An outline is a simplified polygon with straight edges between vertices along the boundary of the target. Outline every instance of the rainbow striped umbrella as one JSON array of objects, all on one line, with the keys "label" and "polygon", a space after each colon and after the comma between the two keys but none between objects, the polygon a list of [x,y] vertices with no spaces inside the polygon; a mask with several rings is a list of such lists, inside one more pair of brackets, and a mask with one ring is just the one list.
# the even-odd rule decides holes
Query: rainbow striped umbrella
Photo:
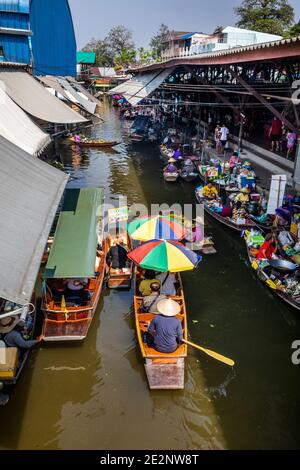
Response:
[{"label": "rainbow striped umbrella", "polygon": [[173,240],[182,240],[186,235],[186,231],[183,225],[179,223],[172,218],[165,216],[158,216],[154,217],[147,217],[141,218],[128,224],[127,230],[130,236],[133,240],[144,241],[152,240],[156,239]]},{"label": "rainbow striped umbrella", "polygon": [[134,263],[142,268],[162,272],[171,272],[173,273],[191,270],[197,267],[202,258],[182,244],[176,241],[156,240],[150,240],[131,252],[128,256]]}]

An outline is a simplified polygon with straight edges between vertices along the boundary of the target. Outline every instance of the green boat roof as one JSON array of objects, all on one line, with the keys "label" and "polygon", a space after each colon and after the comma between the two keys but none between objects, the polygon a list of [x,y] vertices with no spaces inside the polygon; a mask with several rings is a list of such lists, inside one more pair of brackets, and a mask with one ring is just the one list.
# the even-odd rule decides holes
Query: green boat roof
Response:
[{"label": "green boat roof", "polygon": [[45,272],[45,278],[49,279],[82,278],[95,276],[95,265],[98,240],[99,226],[99,222],[103,214],[103,207],[104,193],[103,189],[93,189],[86,188],[82,189],[67,189],[62,211],[60,214],[49,258]]},{"label": "green boat roof", "polygon": [[77,63],[80,64],[80,63],[87,64],[95,64],[96,60],[96,52],[88,51],[78,51],[77,54]]}]

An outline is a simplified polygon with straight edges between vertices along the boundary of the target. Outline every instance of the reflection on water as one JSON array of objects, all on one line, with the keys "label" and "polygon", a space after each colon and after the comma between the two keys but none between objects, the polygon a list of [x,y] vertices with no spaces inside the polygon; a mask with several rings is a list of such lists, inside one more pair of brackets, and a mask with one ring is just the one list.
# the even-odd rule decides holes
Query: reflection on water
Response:
[{"label": "reflection on water", "polygon": [[[250,270],[242,240],[211,221],[207,221],[206,232],[215,238],[218,255],[205,257],[197,272],[186,273],[183,277],[189,318],[189,331],[192,340],[235,359],[238,366],[233,371],[190,348],[186,368],[186,387],[184,391],[149,391],[142,362],[136,341],[132,307],[132,292],[104,291],[87,340],[81,345],[45,345],[31,355],[30,363],[7,406],[0,409],[0,420],[5,426],[0,439],[0,449],[180,449],[299,448],[298,427],[299,404],[298,393],[300,382],[298,369],[290,361],[291,343],[300,336],[298,315],[282,303],[260,284]],[[193,188],[190,184],[169,185],[164,183],[161,172],[163,163],[159,157],[157,148],[129,144],[127,124],[120,121],[115,112],[104,106],[105,122],[88,131],[93,136],[122,142],[116,152],[72,146],[67,140],[60,143],[60,152],[66,169],[71,175],[70,187],[89,186],[104,186],[107,201],[113,201],[117,195],[126,195],[130,204],[142,203],[149,207],[153,203],[194,203]]]}]

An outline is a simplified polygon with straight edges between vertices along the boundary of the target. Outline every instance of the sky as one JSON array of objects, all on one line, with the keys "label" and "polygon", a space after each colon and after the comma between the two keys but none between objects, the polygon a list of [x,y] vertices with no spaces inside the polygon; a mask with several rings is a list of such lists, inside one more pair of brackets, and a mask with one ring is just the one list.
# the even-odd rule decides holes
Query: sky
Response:
[{"label": "sky", "polygon": [[[190,31],[212,33],[216,26],[233,26],[237,20],[232,7],[241,5],[241,0],[114,0],[69,0],[76,32],[78,49],[82,48],[92,37],[103,39],[112,27],[121,24],[132,30],[137,47],[148,47],[150,38],[156,33],[161,23],[167,24],[171,30]],[[296,20],[300,20],[300,0],[290,0],[290,4],[295,8]]]}]

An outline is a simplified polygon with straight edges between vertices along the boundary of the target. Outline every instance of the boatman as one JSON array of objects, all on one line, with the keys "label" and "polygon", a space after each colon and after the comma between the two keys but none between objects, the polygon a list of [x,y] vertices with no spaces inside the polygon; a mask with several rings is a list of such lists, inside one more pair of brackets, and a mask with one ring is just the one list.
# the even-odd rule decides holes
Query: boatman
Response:
[{"label": "boatman", "polygon": [[210,182],[203,188],[202,194],[204,198],[212,199],[216,199],[218,196],[218,192],[215,186]]},{"label": "boatman", "polygon": [[110,248],[107,254],[106,259],[108,265],[114,269],[122,269],[126,267],[127,259],[127,255],[128,253],[126,249],[123,245],[122,241],[120,237],[118,237],[116,241],[116,244]]},{"label": "boatman", "polygon": [[170,299],[162,300],[157,304],[157,309],[160,315],[156,315],[149,327],[148,332],[153,339],[149,343],[149,345],[159,352],[169,354],[175,352],[183,339],[183,332],[181,322],[176,316],[180,313],[181,309],[180,305],[176,302]]},{"label": "boatman", "polygon": [[[17,348],[21,350],[26,350],[30,349],[43,340],[43,336],[41,336],[35,340],[25,340],[23,335],[27,333],[26,326],[22,325],[23,324],[18,324],[9,332],[4,336],[4,342],[8,348]],[[1,320],[1,324],[3,327],[6,323],[6,327],[8,327],[9,323],[15,321],[11,318]]]}]

